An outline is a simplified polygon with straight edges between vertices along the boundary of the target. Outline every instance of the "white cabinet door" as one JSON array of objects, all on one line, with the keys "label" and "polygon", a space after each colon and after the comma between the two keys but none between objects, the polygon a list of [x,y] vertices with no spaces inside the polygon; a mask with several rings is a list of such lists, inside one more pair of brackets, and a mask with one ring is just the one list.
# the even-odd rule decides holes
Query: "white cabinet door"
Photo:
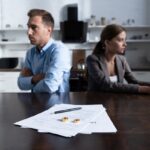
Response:
[{"label": "white cabinet door", "polygon": [[20,90],[17,84],[17,79],[19,75],[20,72],[0,72],[0,92],[30,92],[28,91],[24,91]]}]

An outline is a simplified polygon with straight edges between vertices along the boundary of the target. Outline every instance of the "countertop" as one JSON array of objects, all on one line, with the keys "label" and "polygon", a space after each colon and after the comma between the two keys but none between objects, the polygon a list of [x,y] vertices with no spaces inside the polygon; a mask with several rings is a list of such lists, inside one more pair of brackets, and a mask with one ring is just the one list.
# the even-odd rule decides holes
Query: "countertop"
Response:
[{"label": "countertop", "polygon": [[22,69],[14,68],[12,69],[0,69],[0,72],[20,72],[21,70]]}]

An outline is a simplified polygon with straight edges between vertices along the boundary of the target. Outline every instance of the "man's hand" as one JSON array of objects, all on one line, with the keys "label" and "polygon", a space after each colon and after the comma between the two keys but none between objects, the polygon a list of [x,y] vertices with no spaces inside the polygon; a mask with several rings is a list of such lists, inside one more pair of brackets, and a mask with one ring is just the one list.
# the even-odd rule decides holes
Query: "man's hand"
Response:
[{"label": "man's hand", "polygon": [[33,83],[31,84],[36,84],[45,77],[45,74],[40,73],[35,75],[34,76],[31,70],[27,68],[23,68],[21,72],[22,75],[26,77],[31,76],[33,76],[31,82]]},{"label": "man's hand", "polygon": [[31,70],[27,68],[23,68],[21,72],[21,75],[27,77],[28,76],[32,76],[33,74]]},{"label": "man's hand", "polygon": [[38,74],[33,76],[31,82],[33,83],[31,84],[36,84],[37,83],[45,77],[45,75],[41,73],[42,74]]}]

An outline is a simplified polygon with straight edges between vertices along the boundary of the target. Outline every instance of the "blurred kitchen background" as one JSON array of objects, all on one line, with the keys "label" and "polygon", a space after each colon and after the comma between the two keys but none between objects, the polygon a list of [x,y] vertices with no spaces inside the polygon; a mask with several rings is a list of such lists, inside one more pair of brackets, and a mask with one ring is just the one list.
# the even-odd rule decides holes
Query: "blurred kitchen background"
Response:
[{"label": "blurred kitchen background", "polygon": [[26,34],[27,26],[26,26],[28,18],[26,14],[30,9],[35,8],[45,9],[51,12],[55,20],[55,27],[53,37],[64,42],[69,48],[71,52],[70,57],[72,57],[72,63],[71,78],[70,82],[72,91],[86,90],[87,85],[86,76],[87,75],[86,68],[85,59],[91,52],[99,38],[100,33],[104,26],[111,23],[118,23],[126,27],[127,31],[127,49],[125,54],[129,63],[135,74],[138,79],[146,81],[150,81],[150,12],[150,0],[128,0],[124,1],[116,0],[41,0],[0,0],[0,92],[20,92],[17,86],[17,78],[21,69],[26,52],[31,46],[28,39]]}]

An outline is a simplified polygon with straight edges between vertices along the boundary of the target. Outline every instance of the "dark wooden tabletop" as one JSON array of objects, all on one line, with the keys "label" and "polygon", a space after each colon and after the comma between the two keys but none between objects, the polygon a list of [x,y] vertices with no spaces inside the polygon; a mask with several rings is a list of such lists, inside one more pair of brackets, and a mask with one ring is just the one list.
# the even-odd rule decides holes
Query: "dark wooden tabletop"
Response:
[{"label": "dark wooden tabletop", "polygon": [[[51,94],[53,95],[45,94],[19,93],[1,93],[0,96],[0,150],[149,150],[150,148],[150,95],[143,95],[113,94],[99,93],[77,92],[73,92],[68,94]],[[45,110],[57,103],[86,104],[103,104],[107,111],[112,121],[118,130],[117,133],[94,133],[89,135],[83,134],[79,134],[74,137],[68,138],[63,137],[56,135],[48,133],[39,133],[35,130],[31,129],[24,129],[14,125],[14,123],[28,117],[32,116]]]}]

